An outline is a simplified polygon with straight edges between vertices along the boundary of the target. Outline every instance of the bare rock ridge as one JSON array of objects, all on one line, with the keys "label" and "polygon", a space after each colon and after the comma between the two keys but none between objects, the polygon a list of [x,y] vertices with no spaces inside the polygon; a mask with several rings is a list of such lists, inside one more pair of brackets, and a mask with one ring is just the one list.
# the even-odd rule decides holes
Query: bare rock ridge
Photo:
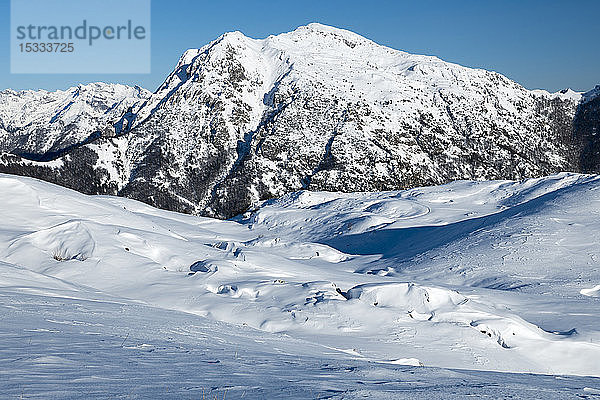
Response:
[{"label": "bare rock ridge", "polygon": [[464,67],[429,56],[415,55],[382,46],[352,32],[312,23],[291,32],[256,40],[237,32],[228,33],[200,49],[187,50],[156,93],[121,85],[93,84],[55,93],[0,91],[0,171],[36,177],[88,193],[124,195],[169,210],[227,218],[243,212],[257,202],[297,190],[358,191],[387,190],[442,183],[458,179],[517,179],[542,176],[561,171],[600,172],[599,87],[585,94],[567,90],[556,93],[526,89],[498,73]]}]

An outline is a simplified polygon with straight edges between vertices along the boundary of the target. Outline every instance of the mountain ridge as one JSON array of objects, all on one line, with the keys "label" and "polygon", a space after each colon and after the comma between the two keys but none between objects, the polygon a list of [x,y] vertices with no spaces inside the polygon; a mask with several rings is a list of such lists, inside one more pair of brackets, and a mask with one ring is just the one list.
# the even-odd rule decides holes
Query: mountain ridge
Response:
[{"label": "mountain ridge", "polygon": [[[392,190],[442,183],[458,179],[518,179],[548,175],[559,171],[594,172],[600,163],[583,163],[583,153],[595,155],[595,111],[582,112],[594,104],[594,96],[568,90],[555,93],[538,90],[530,91],[498,73],[445,62],[434,56],[415,55],[383,46],[352,32],[314,23],[289,32],[261,39],[251,39],[238,32],[226,33],[199,49],[188,49],[164,82],[154,93],[141,92],[125,103],[107,131],[53,159],[63,162],[60,168],[28,165],[12,154],[1,156],[0,171],[52,178],[54,182],[88,193],[109,187],[107,194],[118,194],[171,210],[229,218],[264,200],[297,190],[362,191]],[[92,188],[80,187],[75,170],[88,177]],[[18,153],[1,145],[3,153]]]}]

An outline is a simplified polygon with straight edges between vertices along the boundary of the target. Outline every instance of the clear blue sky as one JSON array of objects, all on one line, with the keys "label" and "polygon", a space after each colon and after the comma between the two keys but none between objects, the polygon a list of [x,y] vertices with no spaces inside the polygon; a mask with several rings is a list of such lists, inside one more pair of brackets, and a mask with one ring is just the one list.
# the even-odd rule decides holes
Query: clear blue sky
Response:
[{"label": "clear blue sky", "polygon": [[10,75],[9,50],[9,0],[0,0],[0,28],[3,34],[0,43],[0,88],[29,89],[61,89],[81,83],[100,81],[136,84],[154,91],[173,68],[182,52],[189,48],[200,47],[226,31],[239,30],[251,37],[260,38],[287,31],[311,22],[318,22],[352,30],[381,44],[414,53],[435,55],[445,60],[469,66],[498,71],[528,88],[541,88],[553,91],[568,87],[578,90],[588,90],[600,83],[600,0],[548,0],[464,1],[456,0],[370,1],[344,0],[252,1],[152,0],[152,74],[142,75]]}]

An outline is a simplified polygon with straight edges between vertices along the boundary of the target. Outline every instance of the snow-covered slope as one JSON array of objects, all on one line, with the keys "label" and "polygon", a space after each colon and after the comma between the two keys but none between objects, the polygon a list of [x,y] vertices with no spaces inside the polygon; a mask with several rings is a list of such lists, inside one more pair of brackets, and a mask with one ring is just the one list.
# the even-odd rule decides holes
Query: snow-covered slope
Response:
[{"label": "snow-covered slope", "polygon": [[51,92],[30,90],[18,92],[9,89],[0,92],[0,151],[50,157],[53,154],[89,139],[93,135],[113,136],[115,133],[111,126],[130,108],[151,94],[144,89],[116,84],[93,83],[86,85],[81,85],[62,91]]},{"label": "snow-covered slope", "polygon": [[290,337],[324,350],[319,356],[327,359],[329,352],[376,364],[403,364],[476,370],[600,376],[600,333],[597,286],[600,282],[597,211],[600,200],[600,179],[596,176],[563,174],[535,180],[477,182],[465,181],[437,187],[424,187],[406,191],[356,194],[301,192],[267,203],[236,221],[224,221],[162,211],[132,200],[114,197],[92,197],[28,178],[0,175],[1,204],[0,257],[3,284],[25,294],[74,297],[77,291],[127,299],[160,308],[187,312],[215,320],[277,334],[276,339]]},{"label": "snow-covered slope", "polygon": [[530,375],[443,369],[368,362],[306,341],[216,322],[193,315],[145,306],[128,300],[104,295],[85,287],[70,285],[35,274],[25,277],[23,269],[2,265],[0,269],[0,373],[0,391],[5,398],[78,399],[111,399],[115,398],[192,400],[205,399],[257,399],[266,398],[289,399],[408,399],[413,400],[481,398],[506,398],[527,400],[541,396],[545,399],[593,398],[600,394],[600,379],[590,377]]},{"label": "snow-covered slope", "polygon": [[[415,55],[382,46],[349,31],[311,23],[290,32],[262,39],[251,39],[238,32],[227,33],[202,48],[188,50],[158,90],[144,102],[138,102],[115,122],[114,129],[121,137],[96,141],[63,157],[61,167],[24,166],[19,160],[6,155],[0,162],[1,171],[41,177],[89,193],[119,194],[171,210],[230,218],[262,200],[302,189],[342,191],[403,189],[427,184],[439,184],[458,179],[518,179],[565,171],[580,171],[582,141],[592,129],[588,123],[578,124],[574,135],[574,119],[582,94],[567,90],[552,94],[541,90],[529,91],[498,73],[459,66],[430,56]],[[73,171],[85,176],[84,185],[75,178]]]}]

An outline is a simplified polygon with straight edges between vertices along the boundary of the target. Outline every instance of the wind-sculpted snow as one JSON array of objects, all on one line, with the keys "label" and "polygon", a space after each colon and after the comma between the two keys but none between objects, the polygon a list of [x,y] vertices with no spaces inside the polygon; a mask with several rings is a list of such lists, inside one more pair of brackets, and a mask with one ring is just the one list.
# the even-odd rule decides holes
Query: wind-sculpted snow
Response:
[{"label": "wind-sculpted snow", "polygon": [[[6,398],[54,398],[87,399],[128,398],[161,399],[243,398],[336,399],[463,399],[467,397],[490,397],[528,400],[542,396],[548,399],[593,398],[600,393],[598,378],[513,374],[374,363],[354,358],[346,353],[287,336],[271,335],[245,327],[237,327],[178,312],[150,307],[91,291],[85,287],[69,286],[60,281],[2,264],[0,268],[0,313],[3,322],[0,326],[1,392]],[[405,359],[399,362],[406,364],[416,360]]]},{"label": "wind-sculpted snow", "polygon": [[[101,118],[118,137],[96,136],[71,150],[52,165],[35,164],[7,155],[0,157],[0,171],[33,176],[87,193],[119,195],[143,201],[157,207],[182,212],[228,218],[247,210],[261,201],[299,190],[348,192],[394,190],[444,183],[458,179],[519,179],[542,176],[562,171],[597,172],[596,139],[597,111],[592,92],[585,95],[568,90],[552,94],[541,90],[529,91],[498,73],[459,66],[431,56],[414,55],[382,46],[351,32],[318,24],[309,24],[293,31],[263,39],[251,39],[238,32],[227,33],[202,48],[187,50],[163,84],[151,95],[126,89],[128,99]],[[65,105],[65,111],[54,111],[60,121],[81,115]],[[77,141],[86,140],[89,130],[77,130]]]},{"label": "wind-sculpted snow", "polygon": [[[600,334],[597,287],[600,283],[597,206],[600,201],[600,178],[590,175],[562,174],[524,181],[463,181],[436,187],[421,187],[404,191],[350,194],[302,191],[260,204],[257,209],[228,222],[160,210],[136,201],[110,196],[88,196],[37,180],[0,175],[0,220],[0,299],[13,299],[18,310],[33,301],[31,296],[43,296],[51,303],[65,298],[98,301],[97,317],[79,315],[75,305],[45,313],[50,321],[86,321],[89,330],[116,344],[114,354],[132,362],[147,351],[158,351],[160,366],[190,361],[170,340],[191,324],[213,327],[215,339],[233,334],[216,348],[210,344],[189,368],[203,371],[203,363],[220,364],[224,372],[238,368],[228,352],[244,349],[248,361],[261,357],[272,361],[273,370],[254,371],[276,377],[285,375],[277,351],[296,357],[301,374],[313,375],[315,358],[324,364],[358,363],[357,374],[373,369],[435,367],[425,380],[451,371],[436,368],[564,375],[600,376]],[[71,357],[53,345],[44,350],[36,344],[31,357],[12,362],[51,374],[44,366],[61,366],[58,371],[72,371],[86,359],[83,352]],[[127,325],[119,333],[88,324],[108,322],[112,301],[127,315],[138,310],[143,314],[130,317],[148,327],[173,325],[159,338]],[[237,393],[257,391],[243,376],[218,377],[211,375],[200,380]],[[32,343],[67,334],[59,322],[45,322],[32,337]],[[563,397],[576,393],[592,394],[600,385],[595,378]],[[335,396],[360,396],[362,392],[355,381],[344,383],[346,394],[330,393]],[[256,340],[271,343],[263,356],[255,354]],[[535,385],[554,391],[555,386],[524,374]],[[17,321],[10,307],[1,310],[3,320]],[[75,337],[83,351],[90,341],[78,333]],[[34,319],[24,319],[24,332],[32,332]],[[159,319],[151,323],[153,311],[145,306],[162,309]],[[190,332],[184,343],[208,337]],[[5,359],[17,358],[14,350],[2,349]],[[363,389],[375,396],[384,395],[370,386]],[[333,382],[343,378],[333,371],[328,378]],[[21,376],[20,380],[26,387],[31,382]],[[461,394],[479,392],[471,387]],[[182,386],[180,378],[168,378]]]},{"label": "wind-sculpted snow", "polygon": [[92,256],[95,246],[95,242],[85,224],[79,221],[69,221],[47,229],[41,230],[28,235],[23,236],[11,243],[9,254],[12,252],[20,252],[24,248],[28,251],[33,247],[45,252],[52,254],[53,258],[59,261],[76,260],[83,261]]}]

